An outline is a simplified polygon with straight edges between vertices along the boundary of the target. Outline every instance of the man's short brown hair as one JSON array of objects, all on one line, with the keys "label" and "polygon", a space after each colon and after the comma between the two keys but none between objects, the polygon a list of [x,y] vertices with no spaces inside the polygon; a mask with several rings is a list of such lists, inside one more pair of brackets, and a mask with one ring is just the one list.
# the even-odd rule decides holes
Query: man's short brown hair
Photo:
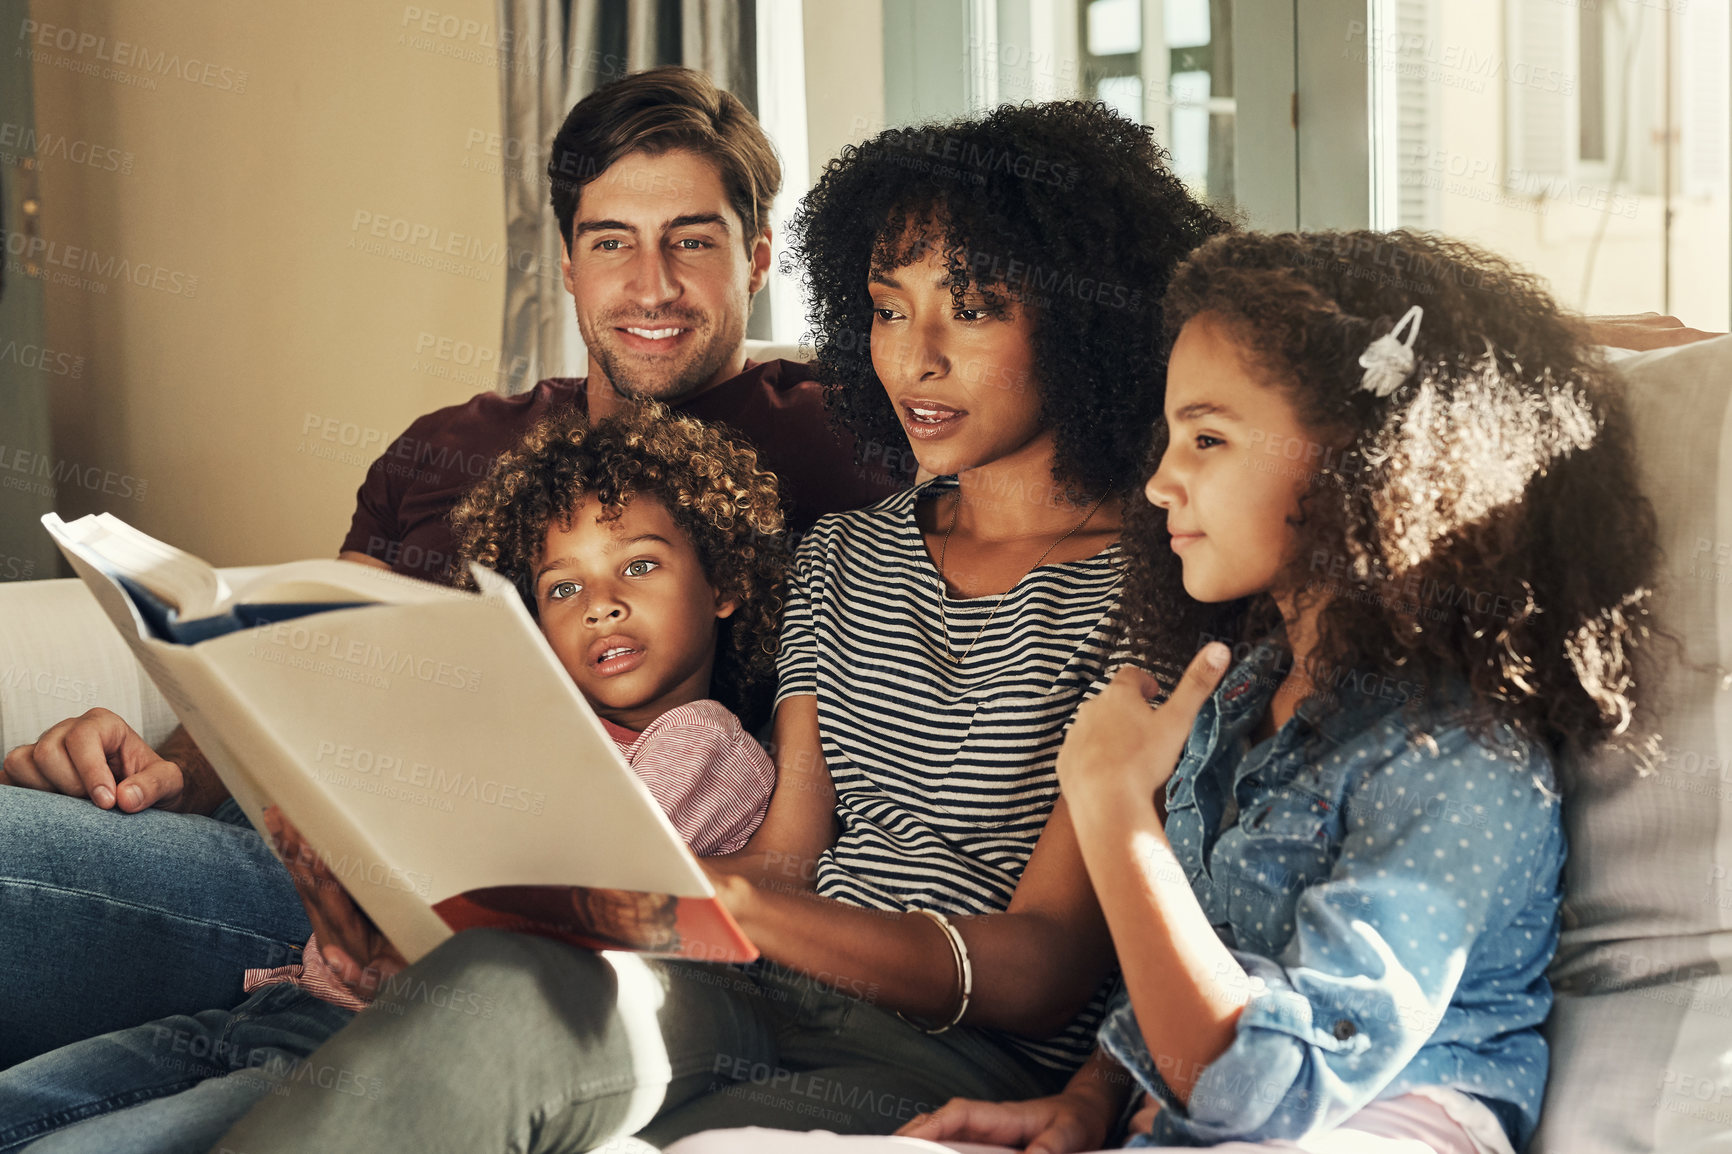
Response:
[{"label": "man's short brown hair", "polygon": [[665,66],[634,73],[596,90],[574,106],[552,143],[548,165],[552,203],[564,239],[570,245],[574,219],[583,188],[627,154],[638,151],[656,154],[684,148],[706,158],[716,167],[732,207],[747,230],[747,248],[769,226],[769,209],[781,185],[781,168],[775,149],[750,111],[736,96],[718,88],[704,72],[677,66]]}]

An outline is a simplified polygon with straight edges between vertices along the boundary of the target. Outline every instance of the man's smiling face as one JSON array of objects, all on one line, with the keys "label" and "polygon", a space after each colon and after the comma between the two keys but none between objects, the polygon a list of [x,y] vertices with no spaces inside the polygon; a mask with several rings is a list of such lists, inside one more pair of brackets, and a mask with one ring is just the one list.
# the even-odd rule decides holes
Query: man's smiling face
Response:
[{"label": "man's smiling face", "polygon": [[634,152],[621,158],[582,190],[562,271],[575,302],[579,329],[588,349],[591,376],[601,373],[620,393],[672,402],[694,395],[743,369],[743,343],[752,294],[766,282],[771,253],[768,231],[748,239],[715,166],[694,152],[676,149],[660,153]]}]

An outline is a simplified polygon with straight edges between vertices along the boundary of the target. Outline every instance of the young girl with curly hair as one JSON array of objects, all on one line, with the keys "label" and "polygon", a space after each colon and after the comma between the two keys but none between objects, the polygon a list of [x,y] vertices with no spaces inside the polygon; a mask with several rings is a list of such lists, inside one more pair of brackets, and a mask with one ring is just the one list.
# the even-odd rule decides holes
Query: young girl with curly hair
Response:
[{"label": "young girl with curly hair", "polygon": [[[1112,1136],[1135,1087],[1152,1096],[1132,1128],[1132,1146],[1468,1154],[1521,1149],[1537,1124],[1547,1073],[1548,964],[1557,942],[1563,841],[1558,804],[1579,754],[1611,743],[1640,764],[1652,755],[1635,673],[1651,642],[1643,618],[1657,551],[1652,510],[1637,488],[1630,429],[1616,381],[1536,282],[1485,251],[1423,234],[1217,237],[1180,267],[1165,298],[1171,351],[1157,461],[1123,534],[1130,568],[1120,618],[1135,664],[1079,710],[1057,763],[1063,793],[1125,980],[1100,1031],[1100,1049],[1060,1095],[1016,1104],[955,1100],[902,1131],[911,1137],[1002,1143],[1044,1152],[1098,1149]],[[830,1148],[807,1137],[737,1132],[682,1142],[678,1154]],[[849,1152],[870,1142],[831,1139]]]},{"label": "young girl with curly hair", "polygon": [[[769,756],[742,727],[740,716],[761,720],[774,669],[787,563],[777,479],[759,468],[756,452],[715,427],[649,402],[590,426],[579,416],[549,417],[502,457],[453,514],[463,562],[476,561],[513,580],[556,655],[681,836],[699,856],[739,851],[763,821],[776,778]],[[315,931],[298,965],[246,973],[246,1002],[91,1038],[36,1057],[0,1073],[0,1149],[41,1141],[63,1150],[204,1151],[254,1103],[311,1074],[305,1058],[392,983],[404,960],[339,890],[340,883],[274,812],[267,815],[304,896]],[[652,944],[671,908],[649,895],[599,889],[574,891],[572,906],[550,911],[606,942]]]}]

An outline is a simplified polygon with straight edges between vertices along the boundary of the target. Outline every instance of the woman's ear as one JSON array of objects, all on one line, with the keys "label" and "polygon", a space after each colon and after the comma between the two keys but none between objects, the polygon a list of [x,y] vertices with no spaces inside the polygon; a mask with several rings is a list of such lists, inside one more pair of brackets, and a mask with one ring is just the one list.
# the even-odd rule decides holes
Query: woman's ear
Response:
[{"label": "woman's ear", "polygon": [[740,602],[738,598],[732,595],[725,595],[719,590],[711,587],[716,599],[716,607],[715,616],[719,619],[731,616],[739,607]]}]

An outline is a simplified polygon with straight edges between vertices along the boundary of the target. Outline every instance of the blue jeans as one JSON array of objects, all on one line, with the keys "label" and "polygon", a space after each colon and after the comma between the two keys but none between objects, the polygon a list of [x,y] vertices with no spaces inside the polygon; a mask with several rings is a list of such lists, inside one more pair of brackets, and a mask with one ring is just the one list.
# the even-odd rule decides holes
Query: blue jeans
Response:
[{"label": "blue jeans", "polygon": [[[203,1154],[260,1099],[301,1081],[339,1089],[339,1077],[303,1059],[355,1016],[289,985],[262,989],[232,1010],[210,1010],[172,1017],[78,1042],[0,1072],[0,1154],[24,1149],[43,1154]],[[369,1087],[357,1083],[340,1089],[365,1095]]]},{"label": "blue jeans", "polygon": [[166,1017],[241,1003],[243,970],[292,962],[311,931],[287,873],[230,801],[213,818],[148,811],[130,815],[100,809],[86,800],[13,787],[0,789],[0,1069],[80,1039]]}]

